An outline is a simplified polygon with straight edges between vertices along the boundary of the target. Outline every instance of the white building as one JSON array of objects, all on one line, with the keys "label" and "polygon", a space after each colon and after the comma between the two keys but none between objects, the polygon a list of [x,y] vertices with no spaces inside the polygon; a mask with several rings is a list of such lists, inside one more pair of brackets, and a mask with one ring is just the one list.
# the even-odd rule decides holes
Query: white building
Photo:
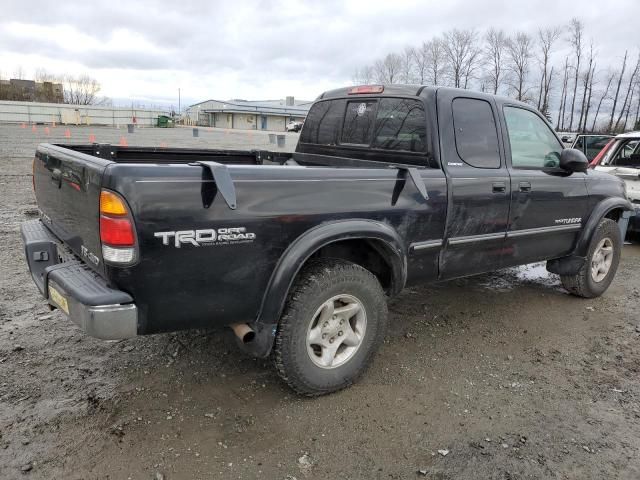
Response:
[{"label": "white building", "polygon": [[186,114],[192,124],[230,129],[253,130],[285,131],[286,124],[290,121],[303,121],[307,114],[310,107],[313,102],[309,101],[297,101],[292,97],[288,97],[284,100],[253,101],[239,100],[222,101],[216,100],[208,100],[192,105],[186,110]]}]

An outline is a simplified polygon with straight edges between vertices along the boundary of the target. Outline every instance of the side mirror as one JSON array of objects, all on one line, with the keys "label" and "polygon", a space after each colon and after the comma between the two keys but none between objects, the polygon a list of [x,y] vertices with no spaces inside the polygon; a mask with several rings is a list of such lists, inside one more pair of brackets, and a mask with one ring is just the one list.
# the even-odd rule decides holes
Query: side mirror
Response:
[{"label": "side mirror", "polygon": [[586,172],[589,164],[588,160],[582,151],[575,149],[568,148],[561,151],[559,164],[560,168],[569,172]]}]

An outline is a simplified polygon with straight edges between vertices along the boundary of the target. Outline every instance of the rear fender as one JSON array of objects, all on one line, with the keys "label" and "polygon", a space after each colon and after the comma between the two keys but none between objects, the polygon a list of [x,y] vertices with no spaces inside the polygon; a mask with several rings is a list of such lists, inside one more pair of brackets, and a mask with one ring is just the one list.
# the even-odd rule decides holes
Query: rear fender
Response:
[{"label": "rear fender", "polygon": [[[275,336],[276,327],[283,310],[290,289],[299,271],[310,257],[321,248],[332,243],[349,239],[358,239],[377,240],[382,247],[385,259],[390,267],[392,274],[391,286],[389,290],[391,294],[398,293],[405,286],[407,271],[407,259],[406,250],[400,237],[394,229],[385,223],[368,220],[344,220],[321,225],[306,232],[295,240],[287,249],[281,257],[269,281],[255,325],[264,335]],[[263,346],[270,343],[261,342]],[[264,352],[260,352],[259,356],[263,356]]]}]

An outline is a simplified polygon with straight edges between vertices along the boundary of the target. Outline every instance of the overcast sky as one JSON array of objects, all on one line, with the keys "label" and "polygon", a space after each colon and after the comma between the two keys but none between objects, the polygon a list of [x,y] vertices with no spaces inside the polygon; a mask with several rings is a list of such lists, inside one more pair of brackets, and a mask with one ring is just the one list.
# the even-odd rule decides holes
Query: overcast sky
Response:
[{"label": "overcast sky", "polygon": [[480,31],[492,26],[512,31],[521,30],[534,33],[538,27],[564,24],[577,15],[585,24],[586,44],[592,37],[602,59],[618,64],[627,47],[634,54],[640,43],[640,0],[583,0],[579,2],[562,0],[392,1],[249,1],[176,0],[169,2],[128,0],[78,1],[2,0],[0,16],[0,78],[12,77],[20,65],[29,78],[39,66],[53,73],[89,73],[102,83],[102,94],[119,100],[129,98],[144,102],[177,103],[178,87],[182,89],[183,105],[210,98],[278,99],[288,95],[312,100],[322,91],[350,83],[354,69],[392,51],[399,51],[406,45],[414,45],[452,28],[473,28]]}]

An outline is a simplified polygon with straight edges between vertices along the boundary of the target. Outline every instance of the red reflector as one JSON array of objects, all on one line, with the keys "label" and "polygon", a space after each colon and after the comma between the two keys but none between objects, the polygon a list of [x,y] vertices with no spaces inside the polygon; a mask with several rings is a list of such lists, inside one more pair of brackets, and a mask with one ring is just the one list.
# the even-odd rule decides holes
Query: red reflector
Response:
[{"label": "red reflector", "polygon": [[359,94],[382,93],[384,90],[384,86],[380,85],[365,85],[361,86],[352,87],[348,92],[349,95],[354,94]]},{"label": "red reflector", "polygon": [[131,221],[127,218],[114,218],[101,215],[100,218],[100,237],[102,242],[114,246],[133,246],[135,242]]}]

